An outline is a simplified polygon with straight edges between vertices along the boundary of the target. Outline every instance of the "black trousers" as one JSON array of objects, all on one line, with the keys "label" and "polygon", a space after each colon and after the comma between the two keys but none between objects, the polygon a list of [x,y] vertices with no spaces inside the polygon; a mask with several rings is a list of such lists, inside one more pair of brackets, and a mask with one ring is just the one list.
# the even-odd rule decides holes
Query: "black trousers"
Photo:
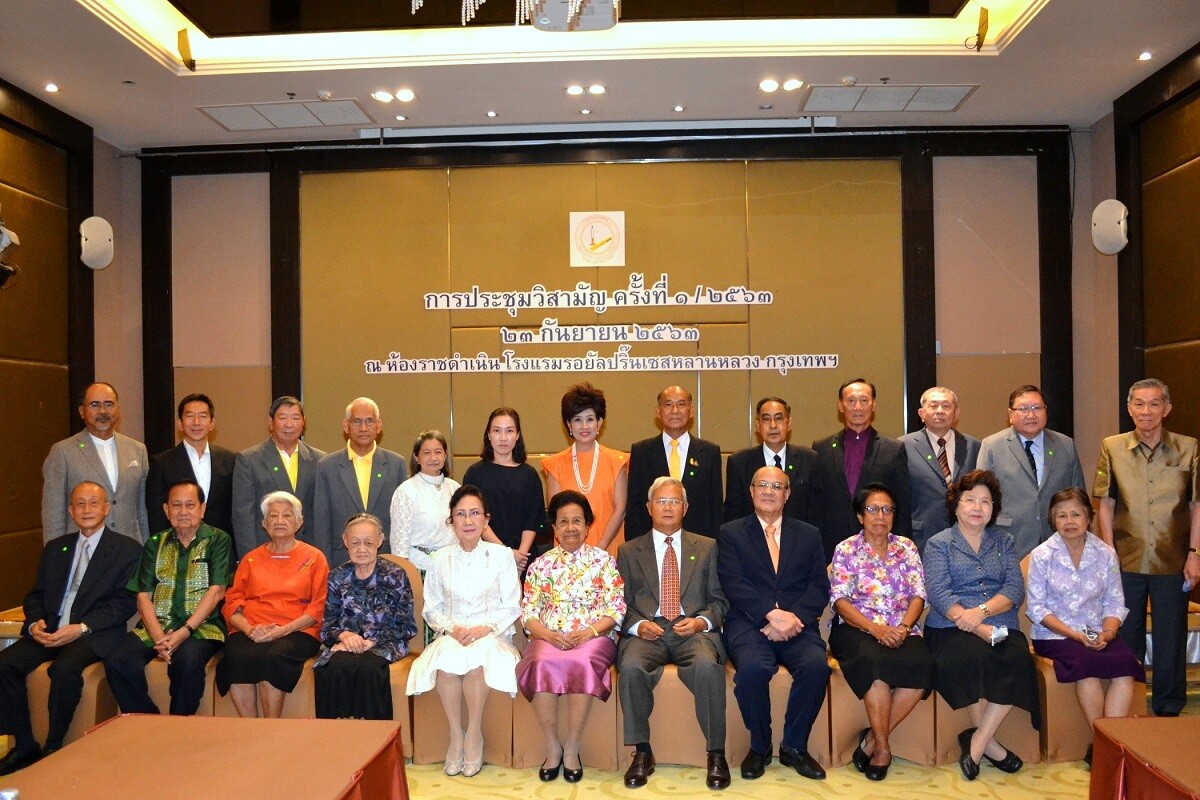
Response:
[{"label": "black trousers", "polygon": [[1126,605],[1130,612],[1120,629],[1120,635],[1133,651],[1139,661],[1145,661],[1146,643],[1147,597],[1151,602],[1153,618],[1152,645],[1152,709],[1156,715],[1177,715],[1186,703],[1186,664],[1185,643],[1187,632],[1187,594],[1182,591],[1183,578],[1181,574],[1163,575],[1151,575],[1121,571],[1121,575]]},{"label": "black trousers", "polygon": [[[146,645],[135,633],[130,632],[104,661],[108,681],[122,713],[161,713],[149,696],[145,666],[158,655],[155,649]],[[223,645],[222,641],[200,639],[193,636],[185,641],[172,655],[167,667],[170,686],[169,714],[182,716],[195,715],[204,693],[206,666]]]},{"label": "black trousers", "polygon": [[61,747],[82,693],[83,684],[82,671],[99,660],[86,636],[57,648],[45,647],[26,635],[0,653],[0,733],[15,736],[15,752],[30,752],[36,745],[32,731],[25,678],[45,662],[52,661],[49,671],[50,687],[48,702],[49,726],[45,747],[53,749]]}]

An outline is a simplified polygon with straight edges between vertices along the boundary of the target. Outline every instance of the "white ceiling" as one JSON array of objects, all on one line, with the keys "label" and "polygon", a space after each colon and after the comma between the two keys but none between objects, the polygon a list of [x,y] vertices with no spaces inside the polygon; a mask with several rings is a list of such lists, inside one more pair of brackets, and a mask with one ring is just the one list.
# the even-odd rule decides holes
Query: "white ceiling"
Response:
[{"label": "white ceiling", "polygon": [[[1200,40],[1199,0],[1050,0],[1012,41],[995,54],[952,51],[945,55],[782,55],[697,58],[694,49],[685,57],[435,65],[425,66],[260,71],[249,74],[179,74],[127,39],[77,0],[0,0],[0,76],[92,126],[98,137],[126,151],[149,147],[359,138],[356,127],[329,127],[229,132],[197,108],[201,106],[274,102],[315,99],[320,90],[336,98],[357,99],[377,125],[425,134],[451,131],[599,129],[618,123],[698,125],[761,123],[795,126],[803,91],[764,94],[756,86],[763,77],[797,77],[809,84],[839,84],[845,76],[855,76],[860,85],[872,85],[887,77],[894,84],[979,84],[957,112],[852,112],[838,114],[838,127],[1025,125],[1067,125],[1086,128],[1112,111],[1112,101]],[[374,90],[410,85],[419,95],[412,104],[382,104],[369,97]],[[571,83],[607,85],[603,97],[568,97],[562,89]],[[566,43],[576,34],[534,32]],[[56,82],[62,90],[53,96],[42,89],[47,82]],[[1143,49],[1155,54],[1149,63],[1135,60]],[[399,112],[411,118],[401,124],[393,119]],[[585,118],[578,112],[585,106],[594,111]],[[471,28],[460,31],[466,42]]]}]

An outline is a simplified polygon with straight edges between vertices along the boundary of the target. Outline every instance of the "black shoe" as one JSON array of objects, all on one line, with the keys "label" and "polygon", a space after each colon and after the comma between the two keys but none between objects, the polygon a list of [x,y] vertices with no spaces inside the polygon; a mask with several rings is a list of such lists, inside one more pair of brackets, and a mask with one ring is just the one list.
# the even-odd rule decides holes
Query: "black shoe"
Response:
[{"label": "black shoe", "polygon": [[873,765],[868,763],[866,767],[863,771],[866,778],[873,781],[881,781],[885,779],[891,763],[890,758],[888,764],[882,765]]},{"label": "black shoe", "polygon": [[808,752],[795,749],[786,744],[781,744],[779,758],[781,765],[793,767],[801,776],[815,780],[825,780],[826,772],[811,756]]},{"label": "black shoe", "polygon": [[959,760],[959,766],[965,778],[969,781],[973,781],[979,776],[979,763],[973,760],[971,756],[971,739],[976,729],[970,728],[959,734],[958,739],[961,750],[961,754]]},{"label": "black shoe", "polygon": [[724,754],[710,752],[707,756],[707,765],[706,784],[709,789],[720,790],[727,788],[731,782],[730,771]]},{"label": "black shoe", "polygon": [[868,726],[861,732],[857,746],[852,756],[852,762],[854,766],[860,773],[864,773],[869,763],[870,758],[865,752],[863,748],[865,741],[871,730]]},{"label": "black shoe", "polygon": [[582,778],[585,773],[581,764],[580,768],[572,770],[563,766],[563,777],[566,782],[571,783],[578,783]]},{"label": "black shoe", "polygon": [[759,778],[764,774],[766,767],[770,764],[771,758],[770,752],[763,754],[750,750],[741,763],[740,768],[741,778],[749,780],[753,780]]},{"label": "black shoe", "polygon": [[1006,756],[1002,759],[998,760],[984,754],[984,758],[995,767],[1007,773],[1016,773],[1023,767],[1023,761],[1014,753],[1006,749]]},{"label": "black shoe", "polygon": [[33,750],[21,752],[16,750],[11,751],[2,759],[0,759],[0,775],[7,775],[36,763],[42,758],[42,751],[35,745]]},{"label": "black shoe", "polygon": [[1084,760],[1085,764],[1090,768],[1092,766],[1093,750],[1093,745],[1089,744],[1085,753]]},{"label": "black shoe", "polygon": [[556,780],[562,767],[561,761],[560,764],[555,766],[552,768],[547,768],[544,766],[540,768],[538,773],[540,781],[547,782]]},{"label": "black shoe", "polygon": [[629,788],[637,788],[643,786],[648,782],[648,777],[655,771],[655,761],[651,753],[635,752],[630,766],[624,774],[624,785]]}]

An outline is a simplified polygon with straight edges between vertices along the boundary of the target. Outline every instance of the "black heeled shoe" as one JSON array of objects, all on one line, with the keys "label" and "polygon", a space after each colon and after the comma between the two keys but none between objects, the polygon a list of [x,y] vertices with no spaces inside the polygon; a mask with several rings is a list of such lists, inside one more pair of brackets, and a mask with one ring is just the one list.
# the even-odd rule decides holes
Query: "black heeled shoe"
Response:
[{"label": "black heeled shoe", "polygon": [[577,783],[582,780],[584,773],[582,763],[579,769],[572,770],[563,766],[563,777],[566,782],[571,783]]},{"label": "black heeled shoe", "polygon": [[868,735],[870,734],[871,728],[867,727],[860,734],[857,746],[852,756],[852,762],[857,771],[864,774],[871,758],[864,751],[863,746]]},{"label": "black heeled shoe", "polygon": [[971,740],[976,728],[970,728],[959,733],[958,740],[960,745],[961,751],[959,762],[960,769],[965,777],[968,781],[973,781],[979,776],[979,763],[973,760],[971,756]]},{"label": "black heeled shoe", "polygon": [[[562,767],[561,761],[560,764],[555,766],[552,768],[541,767],[538,773],[540,781],[549,782],[556,780]],[[569,769],[564,772],[570,773]],[[569,776],[566,780],[570,780]]]},{"label": "black heeled shoe", "polygon": [[866,778],[873,781],[881,781],[886,778],[891,762],[890,758],[888,763],[884,765],[873,765],[868,763],[863,772]]},{"label": "black heeled shoe", "polygon": [[1006,748],[1006,754],[1004,758],[998,760],[984,754],[984,758],[995,767],[1007,773],[1017,773],[1023,766],[1023,761],[1014,753]]}]

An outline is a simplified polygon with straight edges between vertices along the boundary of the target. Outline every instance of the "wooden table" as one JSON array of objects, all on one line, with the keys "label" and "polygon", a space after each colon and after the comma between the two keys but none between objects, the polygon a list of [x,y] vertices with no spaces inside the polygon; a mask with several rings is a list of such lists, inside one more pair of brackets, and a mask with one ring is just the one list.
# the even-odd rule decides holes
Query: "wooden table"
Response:
[{"label": "wooden table", "polygon": [[1165,718],[1161,717],[1102,719],[1096,721],[1090,791],[1090,800],[1200,800],[1200,758],[1197,754],[1197,743],[1200,739],[1200,717]]}]

